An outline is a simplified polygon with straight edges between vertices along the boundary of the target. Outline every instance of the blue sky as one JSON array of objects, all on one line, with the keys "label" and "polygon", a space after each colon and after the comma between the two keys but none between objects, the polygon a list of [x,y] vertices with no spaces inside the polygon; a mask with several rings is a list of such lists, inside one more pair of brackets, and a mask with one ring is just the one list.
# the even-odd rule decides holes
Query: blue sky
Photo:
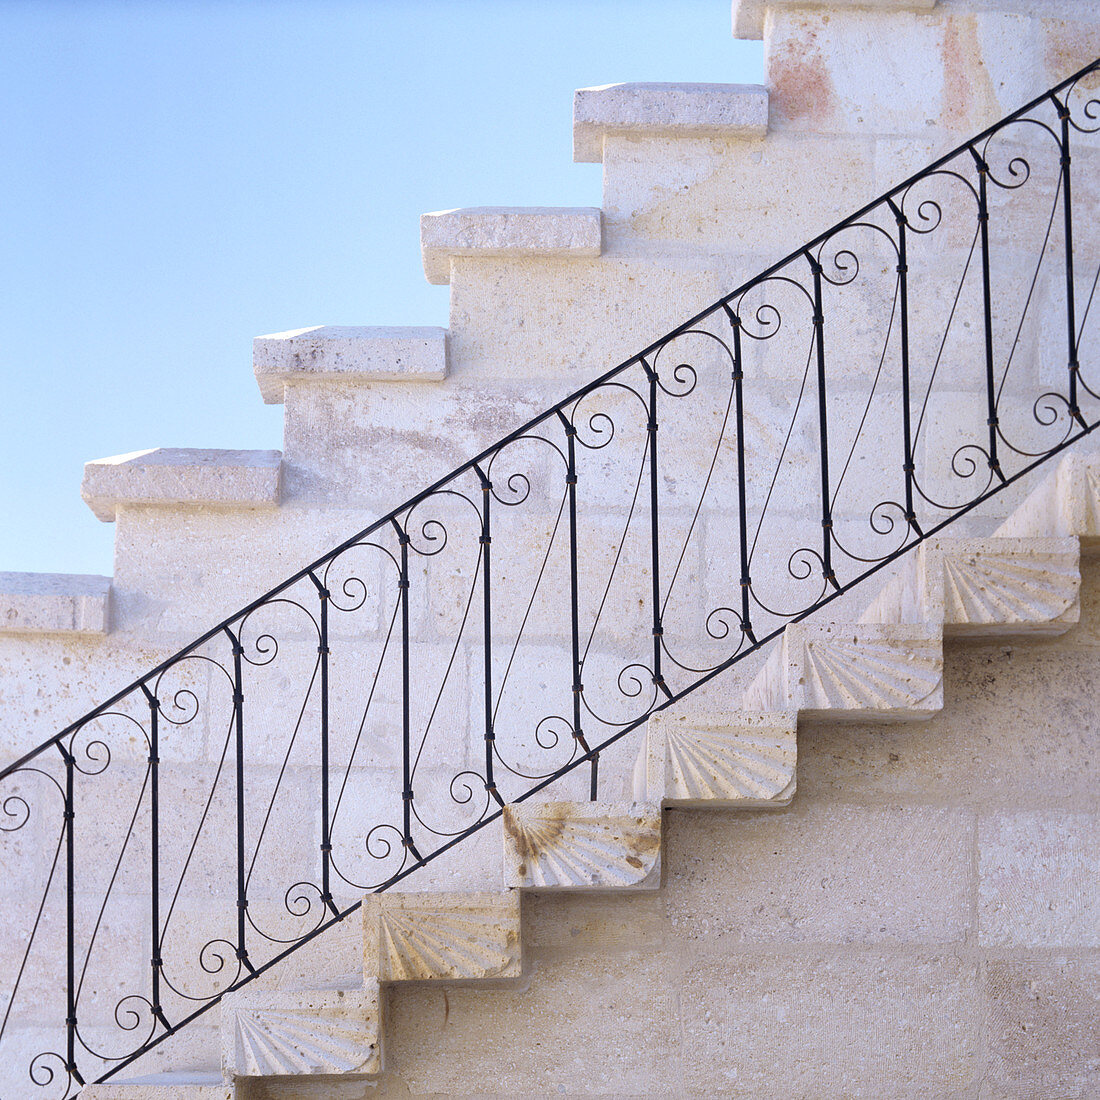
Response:
[{"label": "blue sky", "polygon": [[630,80],[756,82],[763,78],[760,44],[734,42],[725,0],[267,0],[0,0],[0,315],[0,570],[111,573],[113,526],[97,522],[78,496],[84,460],[155,446],[279,448],[282,407],[262,405],[250,368],[252,336],[313,324],[447,324],[448,288],[427,285],[420,266],[417,217],[424,211],[467,205],[599,205],[600,166],[571,163],[571,97],[575,87]]}]

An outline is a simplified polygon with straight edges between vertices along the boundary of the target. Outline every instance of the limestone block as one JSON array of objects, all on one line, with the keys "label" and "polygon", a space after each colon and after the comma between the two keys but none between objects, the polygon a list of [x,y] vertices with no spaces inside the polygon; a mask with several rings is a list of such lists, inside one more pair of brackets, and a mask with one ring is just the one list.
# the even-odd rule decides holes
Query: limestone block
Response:
[{"label": "limestone block", "polygon": [[686,1095],[727,1097],[733,1100],[779,1100],[794,1097],[864,1097],[876,1100],[909,1100],[918,1097],[958,1100],[976,1096],[980,1072],[981,1029],[978,1021],[977,964],[950,953],[927,951],[911,955],[865,953],[837,956],[828,952],[808,951],[795,954],[703,956],[688,966],[680,987],[684,1075],[680,1087]]},{"label": "limestone block", "polygon": [[541,959],[529,990],[517,996],[494,989],[421,986],[404,989],[390,1000],[387,1033],[387,1070],[393,1074],[398,1095],[449,1097],[510,1097],[598,1096],[624,1098],[683,1096],[674,970],[665,959],[628,947],[624,950]]},{"label": "limestone block", "polygon": [[1100,947],[1100,819],[1094,814],[1037,811],[995,814],[980,822],[978,836],[978,903],[979,941],[985,945],[1025,945],[1049,947]]},{"label": "limestone block", "polygon": [[253,341],[253,367],[263,399],[268,404],[283,403],[286,383],[332,381],[355,382],[380,381],[411,382],[442,381],[447,375],[447,330],[437,327],[378,327],[317,326],[257,337]]},{"label": "limestone block", "polygon": [[204,1074],[181,1072],[175,1072],[85,1086],[80,1093],[81,1100],[233,1100],[235,1092],[233,1085],[223,1082],[219,1074]]},{"label": "limestone block", "polygon": [[[115,538],[115,575],[112,591],[112,632],[133,631],[140,637],[170,638],[179,647],[317,558],[320,551],[337,546],[378,516],[336,507],[222,508],[182,507],[167,514],[163,506],[136,506],[121,511]],[[317,604],[317,591],[308,579],[294,587],[294,598],[315,612]],[[350,597],[337,589],[349,571],[340,566],[342,574],[332,586],[343,606],[348,606]],[[357,616],[356,631],[366,632],[378,626],[364,614]],[[349,634],[348,616],[333,613],[333,628]],[[378,587],[373,577],[367,575],[368,597]],[[371,566],[361,555],[354,565]],[[366,610],[380,610],[370,601]]]},{"label": "limestone block", "polygon": [[975,815],[969,811],[921,806],[859,806],[799,798],[790,808],[767,814],[697,813],[670,810],[666,830],[666,910],[679,935],[708,949],[727,950],[753,944],[802,943],[862,944],[961,943],[973,932],[972,900]]},{"label": "limestone block", "polygon": [[763,39],[765,12],[770,9],[777,10],[793,8],[827,9],[831,12],[846,9],[868,9],[885,12],[926,11],[934,7],[937,0],[732,0],[733,37],[741,39]]},{"label": "limestone block", "polygon": [[635,771],[635,798],[682,806],[724,806],[788,805],[795,792],[796,716],[792,713],[765,714],[693,715],[664,710],[653,714],[646,724],[645,738]]},{"label": "limestone block", "polygon": [[1076,539],[993,539],[935,538],[922,543],[907,559],[900,575],[870,604],[861,621],[871,623],[943,623],[946,636],[993,636],[1025,633],[1054,634],[1065,632],[1079,617],[1079,547]]},{"label": "limestone block", "polygon": [[983,966],[981,987],[985,1000],[985,1039],[988,1060],[984,1080],[990,1096],[1020,1097],[1086,1097],[1093,1093],[1100,1073],[1100,1051],[1097,1044],[1096,1020],[1100,1009],[1100,967],[1095,957],[1001,958],[993,956]]},{"label": "limestone block", "polygon": [[[825,142],[802,133],[769,132],[767,141],[752,144],[715,138],[689,142],[658,135],[641,140],[630,134],[608,134],[604,147],[606,261],[624,262],[631,253],[640,253],[654,264],[675,269],[670,287],[694,290],[687,273],[694,275],[700,249],[719,263],[712,293],[701,290],[672,303],[680,310],[648,338],[654,338],[759,272],[762,262],[773,262],[836,223],[839,216],[867,202],[875,147],[869,136],[839,134]],[[813,163],[814,187],[802,184],[808,161]],[[641,312],[629,320],[636,329],[647,314]],[[627,355],[648,342],[635,340]]]},{"label": "limestone block", "polygon": [[796,710],[804,717],[846,717],[876,722],[928,716],[942,708],[943,690],[942,636],[938,627],[903,624],[821,624],[799,623],[788,626],[762,670],[745,693],[744,706],[748,711]]},{"label": "limestone block", "polygon": [[92,461],[85,465],[81,495],[97,517],[107,523],[115,520],[118,507],[143,504],[200,506],[227,508],[260,508],[277,506],[280,498],[281,453],[277,451],[251,451],[175,448],[158,448]]},{"label": "limestone block", "polygon": [[1078,536],[1087,545],[1100,538],[1100,455],[1069,455],[1058,461],[1057,466],[995,532],[997,537]]},{"label": "limestone block", "polygon": [[[781,4],[770,10],[765,39],[765,65],[772,98],[773,125],[777,128],[815,133],[892,133],[923,132],[925,120],[939,118],[953,92],[945,81],[944,45],[945,31],[942,21],[906,19],[904,26],[895,14],[864,10],[824,18],[819,11]],[[882,48],[887,41],[896,48]]]},{"label": "limestone block", "polygon": [[718,135],[741,138],[762,138],[766,134],[768,117],[768,91],[759,85],[726,84],[623,83],[579,89],[575,92],[573,114],[574,158],[575,162],[598,162],[602,160],[604,136],[609,133],[650,134],[661,133],[671,136],[701,136]]},{"label": "limestone block", "polygon": [[521,971],[520,900],[518,893],[400,893],[396,891],[367,896],[363,906],[364,934],[364,972],[366,980],[374,978],[384,982],[427,980],[452,980],[517,977]]},{"label": "limestone block", "polygon": [[221,1001],[223,1071],[227,1078],[278,1075],[346,1074],[374,1074],[381,1068],[379,1036],[379,998],[377,982],[358,989],[291,992],[274,992],[244,987]]},{"label": "limestone block", "polygon": [[507,886],[530,888],[631,888],[654,889],[660,885],[661,812],[659,806],[651,803],[551,802],[525,802],[504,807],[504,877]]},{"label": "limestone block", "polygon": [[597,208],[481,207],[449,210],[425,214],[421,218],[421,248],[425,273],[430,283],[445,284],[451,281],[451,259],[458,256],[487,257],[556,257],[589,258],[599,256],[601,251],[601,211]]},{"label": "limestone block", "polygon": [[108,632],[111,577],[102,576],[0,572],[0,633],[17,634],[77,633],[82,634],[104,634]]}]

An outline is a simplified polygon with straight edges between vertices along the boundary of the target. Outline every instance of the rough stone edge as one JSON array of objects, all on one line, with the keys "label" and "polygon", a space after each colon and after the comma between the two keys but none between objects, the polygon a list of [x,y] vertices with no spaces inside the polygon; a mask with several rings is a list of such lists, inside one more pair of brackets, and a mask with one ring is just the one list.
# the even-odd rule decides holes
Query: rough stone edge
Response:
[{"label": "rough stone edge", "polygon": [[596,258],[602,252],[602,209],[595,207],[560,208],[540,207],[472,207],[424,213],[420,220],[422,263],[428,283],[443,285],[451,283],[451,259],[461,256],[486,258],[525,257],[549,257]]},{"label": "rough stone edge", "polygon": [[[449,331],[437,326],[382,327],[378,326],[315,326],[307,328],[258,336],[253,339],[253,369],[263,401],[267,404],[284,403],[286,383],[295,382],[337,382],[357,384],[376,382],[436,382],[444,380],[449,372]],[[362,340],[365,363],[360,366],[345,367],[342,361],[342,349],[336,344]],[[400,365],[404,356],[409,365]],[[334,354],[325,354],[336,347]]]},{"label": "rough stone edge", "polygon": [[[632,82],[577,89],[574,94],[573,117],[573,160],[579,163],[597,163],[603,160],[605,135],[612,133],[682,137],[718,136],[748,140],[761,139],[766,135],[768,122],[768,89],[762,85],[741,84],[641,83]],[[740,106],[745,117],[738,121],[714,116],[724,113],[704,110],[709,100],[711,106]],[[623,103],[633,94],[634,103]]]},{"label": "rough stone edge", "polygon": [[[206,507],[222,509],[274,508],[280,504],[282,485],[282,452],[265,450],[246,451],[203,449],[163,448],[120,455],[85,463],[81,496],[99,520],[110,523],[116,520],[119,506],[152,505],[171,507]],[[256,483],[245,491],[214,493],[210,482],[218,469],[229,471],[242,469],[257,474]],[[176,473],[162,475],[163,480],[177,483],[156,488],[156,472],[144,476],[153,483],[140,490],[126,484],[142,478],[141,470],[159,468]],[[179,463],[140,462],[146,456],[170,451],[180,459]],[[179,484],[181,477],[194,483],[191,487]],[[187,458],[200,460],[189,466]]]},{"label": "rough stone edge", "polygon": [[0,634],[73,634],[104,635],[110,631],[110,597],[112,577],[93,575],[45,574],[0,572]]},{"label": "rough stone edge", "polygon": [[763,40],[764,16],[767,8],[784,8],[827,9],[834,14],[837,9],[864,10],[884,10],[888,12],[911,11],[919,12],[928,11],[936,6],[937,0],[732,0],[731,13],[733,38],[749,40]]}]

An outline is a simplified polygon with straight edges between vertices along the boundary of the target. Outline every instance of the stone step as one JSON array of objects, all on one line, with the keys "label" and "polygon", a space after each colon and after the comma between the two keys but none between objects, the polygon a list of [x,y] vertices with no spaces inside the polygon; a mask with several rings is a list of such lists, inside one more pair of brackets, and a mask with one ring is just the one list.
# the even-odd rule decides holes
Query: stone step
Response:
[{"label": "stone step", "polygon": [[938,625],[904,624],[795,623],[788,627],[771,652],[766,663],[744,694],[743,707],[750,711],[796,711],[802,717],[858,718],[863,721],[893,721],[930,716],[942,708],[943,694],[942,630]]},{"label": "stone step", "polygon": [[1037,539],[1003,538],[931,538],[905,559],[899,574],[868,607],[860,621],[864,623],[942,623],[945,636],[999,636],[1062,633],[1079,620],[1079,544],[1076,538]]},{"label": "stone step", "polygon": [[131,506],[152,505],[171,508],[261,509],[278,507],[281,490],[281,452],[266,450],[228,450],[177,448],[157,448],[91,461],[85,465],[81,495],[97,517],[106,522],[116,521],[120,510]]},{"label": "stone step", "polygon": [[367,980],[374,978],[384,982],[435,980],[461,980],[518,977],[521,971],[520,908],[518,893],[414,893],[390,892],[368,896],[363,903],[364,932],[364,973]]},{"label": "stone step", "polygon": [[657,889],[660,884],[661,806],[650,802],[525,802],[505,806],[503,813],[504,831],[504,881],[508,887],[538,889]]},{"label": "stone step", "polygon": [[355,1074],[366,1076],[378,1073],[381,1069],[379,988],[376,981],[358,989],[279,991],[246,986],[222,999],[221,1006],[222,1063],[225,1080],[274,1076]]},{"label": "stone step", "polygon": [[783,712],[754,714],[741,712],[721,717],[665,710],[650,716],[634,773],[634,796],[640,801],[690,808],[741,808],[788,805],[795,793],[796,735],[796,714]]},{"label": "stone step", "polygon": [[451,283],[452,263],[457,258],[491,259],[546,258],[591,258],[600,256],[602,245],[602,211],[598,208],[477,207],[454,209],[424,214],[420,221],[422,258],[426,278],[433,284]]},{"label": "stone step", "polygon": [[316,326],[256,337],[253,342],[253,368],[264,402],[268,404],[284,404],[288,386],[300,387],[312,384],[337,382],[351,384],[378,382],[433,382],[445,380],[448,372],[447,349],[447,330],[439,327],[388,327]]},{"label": "stone step", "polygon": [[103,635],[110,629],[110,600],[111,578],[97,575],[83,575],[0,572],[0,634],[74,634]]},{"label": "stone step", "polygon": [[605,142],[610,137],[623,137],[634,140],[645,137],[761,139],[766,135],[768,120],[768,90],[758,84],[623,83],[578,89],[574,94],[573,117],[573,157],[576,162],[600,162],[604,160]]}]

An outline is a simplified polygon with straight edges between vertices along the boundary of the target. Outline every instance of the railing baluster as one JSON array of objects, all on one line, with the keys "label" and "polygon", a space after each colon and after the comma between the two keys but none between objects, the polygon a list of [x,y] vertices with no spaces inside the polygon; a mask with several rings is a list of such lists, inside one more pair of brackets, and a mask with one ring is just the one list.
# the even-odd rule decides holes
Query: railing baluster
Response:
[{"label": "railing baluster", "polygon": [[653,683],[670,700],[672,695],[662,674],[662,645],[663,629],[660,599],[659,507],[658,493],[659,481],[657,436],[658,432],[657,406],[659,377],[643,356],[637,360],[646,374],[649,386],[647,434],[649,455],[650,515],[652,591]]},{"label": "railing baluster", "polygon": [[908,286],[907,239],[908,222],[902,210],[893,200],[888,198],[887,203],[894,214],[898,232],[898,303],[900,316],[901,368],[903,436],[903,469],[905,477],[905,518],[911,530],[920,538],[923,534],[914,510],[913,495],[915,468],[912,440],[910,397],[910,354]]},{"label": "railing baluster", "polygon": [[309,576],[317,590],[319,601],[319,634],[318,651],[320,666],[320,723],[322,835],[321,840],[322,870],[322,903],[337,917],[339,912],[331,893],[331,834],[329,756],[329,657],[330,653],[328,623],[330,592],[311,569]]},{"label": "railing baluster", "polygon": [[722,303],[733,331],[733,355],[734,363],[732,373],[735,397],[735,416],[737,443],[738,506],[741,604],[741,632],[753,646],[757,641],[752,628],[750,603],[751,581],[748,544],[746,488],[746,464],[745,460],[743,386],[744,373],[740,316],[734,312],[728,304]]},{"label": "railing baluster", "polygon": [[1078,343],[1075,302],[1073,243],[1070,138],[1070,110],[1053,92],[1051,98],[1057,109],[1061,125],[1061,157],[1060,161],[1063,191],[1065,269],[1067,304],[1068,368],[1069,414],[1083,427],[1087,427],[1079,406],[1078,380],[1079,370]]},{"label": "railing baluster", "polygon": [[823,540],[822,560],[824,580],[839,591],[839,586],[832,567],[831,552],[833,522],[831,508],[828,451],[828,424],[824,338],[824,328],[822,268],[817,259],[808,251],[803,254],[812,268],[814,292],[814,341],[816,352],[819,426],[821,490],[821,505]]},{"label": "railing baluster", "polygon": [[400,550],[399,588],[401,607],[402,632],[402,747],[403,785],[402,792],[403,814],[403,844],[419,862],[423,858],[418,851],[412,837],[411,822],[414,794],[411,782],[411,736],[410,681],[409,577],[408,556],[409,537],[394,517],[392,523],[397,533]]},{"label": "railing baluster", "polygon": [[246,927],[247,895],[245,862],[245,797],[244,774],[243,705],[244,701],[242,667],[243,648],[238,637],[227,626],[223,629],[231,642],[234,661],[233,695],[236,760],[236,850],[237,872],[237,941],[236,957],[251,974],[255,969],[249,958],[246,946]]},{"label": "railing baluster", "polygon": [[[573,676],[572,692],[573,698],[573,737],[585,754],[591,750],[583,734],[582,721],[582,700],[583,688],[580,649],[577,505],[576,498],[577,475],[575,442],[577,431],[575,426],[560,409],[556,411],[565,431],[567,446],[567,468],[566,479],[569,509],[570,539],[570,585],[571,641]],[[589,800],[595,801],[597,797],[599,753],[591,757]]]},{"label": "railing baluster", "polygon": [[484,627],[483,631],[484,653],[484,698],[486,790],[500,806],[504,804],[494,780],[494,763],[495,741],[492,690],[492,644],[491,621],[492,610],[491,587],[491,496],[492,484],[479,464],[475,464],[474,468],[481,482],[483,502],[482,519],[482,531],[479,539],[481,547]]},{"label": "railing baluster", "polygon": [[81,1085],[85,1083],[79,1071],[76,1061],[77,997],[75,967],[75,842],[74,835],[75,813],[74,786],[75,760],[70,750],[59,741],[57,745],[64,759],[65,769],[64,819],[65,825],[66,871],[66,1000],[67,1007],[66,1024],[66,1062],[65,1067],[71,1078]]},{"label": "railing baluster", "polygon": [[983,313],[985,348],[988,440],[988,464],[991,471],[1003,484],[1006,479],[999,462],[997,437],[999,421],[997,405],[994,358],[994,340],[992,316],[992,295],[990,261],[988,187],[989,166],[972,146],[967,146],[975,161],[979,177],[979,226],[981,250],[983,290]]},{"label": "railing baluster", "polygon": [[149,753],[148,758],[150,798],[150,910],[151,932],[151,1009],[156,1019],[168,1030],[172,1029],[164,1014],[161,1002],[160,980],[162,967],[161,944],[159,862],[159,700],[143,681],[140,686],[149,706],[150,715]]}]

